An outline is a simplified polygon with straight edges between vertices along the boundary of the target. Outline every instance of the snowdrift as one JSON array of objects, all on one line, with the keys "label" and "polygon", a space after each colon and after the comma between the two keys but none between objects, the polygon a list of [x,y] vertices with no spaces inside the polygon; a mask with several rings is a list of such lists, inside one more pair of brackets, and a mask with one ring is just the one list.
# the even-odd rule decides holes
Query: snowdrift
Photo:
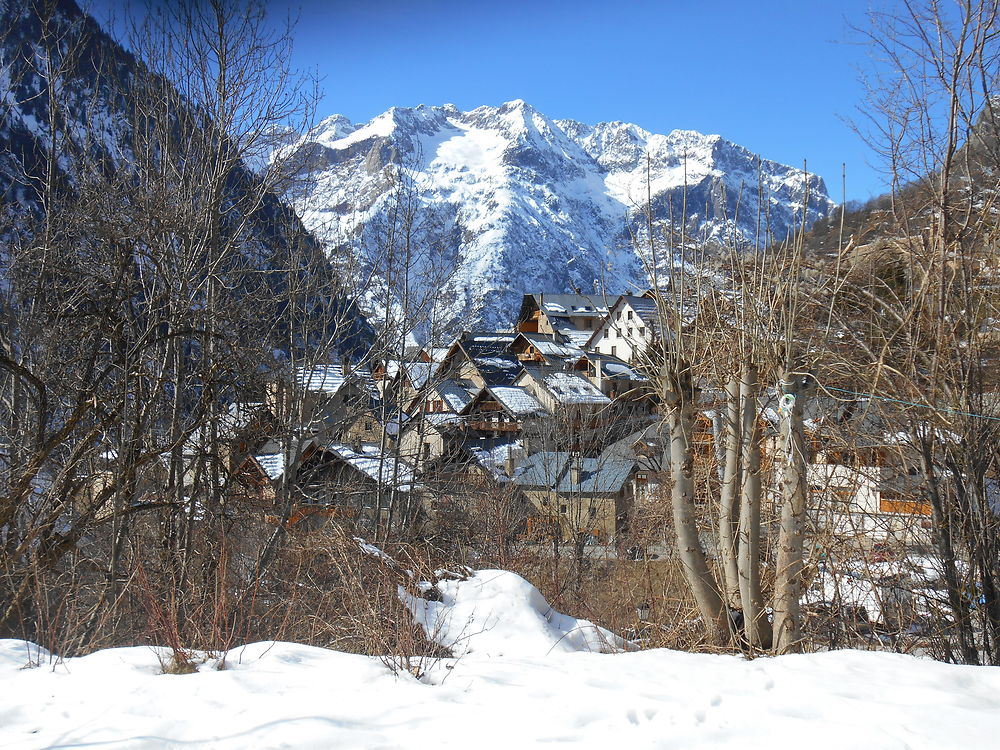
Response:
[{"label": "snowdrift", "polygon": [[579,652],[615,653],[635,647],[614,634],[587,621],[556,612],[532,584],[512,572],[500,570],[481,570],[464,580],[441,580],[435,586],[423,581],[419,586],[427,598],[417,597],[400,588],[399,596],[431,641],[451,650],[454,657],[467,655],[543,657],[554,652],[562,653]]}]

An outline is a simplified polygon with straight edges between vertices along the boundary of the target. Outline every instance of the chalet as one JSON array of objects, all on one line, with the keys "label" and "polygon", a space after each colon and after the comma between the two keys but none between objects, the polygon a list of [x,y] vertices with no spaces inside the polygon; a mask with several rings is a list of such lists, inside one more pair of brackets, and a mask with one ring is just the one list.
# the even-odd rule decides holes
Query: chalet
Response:
[{"label": "chalet", "polygon": [[916,456],[905,457],[909,451],[892,436],[886,436],[875,443],[837,450],[823,449],[814,452],[807,468],[810,506],[828,529],[841,539],[864,548],[876,543],[887,542],[903,545],[925,544],[930,542],[931,506],[926,497],[923,478],[917,468]]},{"label": "chalet", "polygon": [[533,365],[539,366],[543,365],[557,369],[572,369],[579,362],[586,357],[585,351],[560,334],[547,335],[534,333],[519,333],[510,346],[511,351],[522,365],[526,366]]},{"label": "chalet", "polygon": [[569,452],[537,452],[520,462],[512,480],[525,494],[533,505],[532,531],[546,533],[557,529],[563,540],[608,543],[620,538],[626,528],[634,495],[634,480],[638,467],[634,460],[614,457],[590,458]]},{"label": "chalet", "polygon": [[428,383],[423,393],[417,395],[406,408],[407,419],[401,420],[399,436],[402,453],[418,470],[423,471],[424,465],[442,455],[449,446],[464,439],[464,419],[458,415],[468,406],[480,389],[470,380],[450,379]]},{"label": "chalet", "polygon": [[470,436],[485,437],[518,436],[527,429],[529,433],[535,432],[540,422],[550,416],[539,401],[524,389],[512,386],[487,386],[480,391],[461,413]]},{"label": "chalet", "polygon": [[562,294],[526,294],[523,298],[516,324],[516,331],[524,333],[536,333],[546,335],[559,334],[581,347],[599,326],[608,312],[608,298],[600,295]]},{"label": "chalet", "polygon": [[621,295],[616,300],[597,328],[583,345],[586,350],[619,358],[632,364],[642,361],[643,356],[651,344],[661,336],[660,316],[655,300],[645,297]]},{"label": "chalet", "polygon": [[[219,430],[223,454],[221,463],[229,471],[233,471],[249,456],[256,453],[266,453],[277,448],[274,442],[277,430],[277,424],[273,411],[261,402],[230,404],[221,421]],[[197,438],[197,434],[189,444],[189,448],[194,449]]]},{"label": "chalet", "polygon": [[346,362],[342,364],[325,364],[296,368],[291,379],[276,381],[268,391],[268,407],[276,414],[288,415],[302,436],[341,437],[359,412],[375,410],[380,393],[368,371],[353,368]]},{"label": "chalet", "polygon": [[423,501],[414,470],[410,464],[389,452],[383,453],[378,445],[364,444],[349,445],[335,442],[320,442],[313,440],[303,452],[297,475],[296,490],[299,497],[300,515],[310,515],[304,511],[320,511],[312,514],[319,518],[343,518],[366,524],[386,521],[390,504],[418,512]]},{"label": "chalet", "polygon": [[603,393],[614,401],[642,402],[644,410],[648,411],[652,410],[652,394],[649,380],[634,367],[617,357],[591,352],[586,354],[584,359],[578,362],[574,369],[586,377]]},{"label": "chalet", "polygon": [[[510,483],[513,462],[522,457],[524,453],[523,443],[519,438],[505,435],[498,438],[474,438],[452,444],[433,464],[430,469],[435,479],[440,482],[449,483],[457,480],[479,486],[494,486]],[[420,481],[427,481],[424,476]]]},{"label": "chalet", "polygon": [[580,416],[584,414],[592,414],[609,405],[612,401],[598,389],[590,380],[578,373],[531,366],[526,367],[515,383],[536,398],[546,410],[553,414],[564,414],[568,416]]},{"label": "chalet", "polygon": [[521,364],[510,349],[515,337],[512,333],[465,333],[453,344],[439,366],[438,375],[443,378],[455,378],[471,380],[480,388],[486,385],[497,386],[510,386],[521,370]]},{"label": "chalet", "polygon": [[451,378],[433,382],[429,384],[423,393],[413,399],[407,409],[407,413],[447,413],[458,414],[463,410],[479,391],[481,387],[471,380],[467,379]]},{"label": "chalet", "polygon": [[418,362],[403,362],[399,364],[393,377],[388,381],[384,387],[383,393],[389,394],[401,403],[406,403],[419,394],[424,392],[434,379],[438,365],[438,363],[417,361]]}]

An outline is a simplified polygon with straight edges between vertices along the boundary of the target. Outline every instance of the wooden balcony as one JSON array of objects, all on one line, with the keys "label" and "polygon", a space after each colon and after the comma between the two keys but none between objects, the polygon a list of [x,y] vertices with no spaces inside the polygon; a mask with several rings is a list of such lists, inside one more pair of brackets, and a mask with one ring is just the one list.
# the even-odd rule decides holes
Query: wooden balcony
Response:
[{"label": "wooden balcony", "polygon": [[520,424],[513,422],[470,421],[466,423],[469,429],[488,432],[517,432],[521,430]]}]

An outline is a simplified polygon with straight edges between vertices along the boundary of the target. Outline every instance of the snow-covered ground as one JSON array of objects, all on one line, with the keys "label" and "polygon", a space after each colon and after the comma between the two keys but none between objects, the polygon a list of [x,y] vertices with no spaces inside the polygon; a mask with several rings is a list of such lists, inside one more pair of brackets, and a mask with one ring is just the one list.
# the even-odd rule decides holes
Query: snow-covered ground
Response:
[{"label": "snow-covered ground", "polygon": [[[231,650],[222,669],[210,658],[193,675],[162,674],[163,651],[144,647],[105,650],[80,658],[58,660],[24,641],[0,641],[0,747],[199,748],[509,748],[555,744],[597,748],[765,748],[769,750],[982,749],[998,747],[997,717],[1000,713],[1000,669],[948,665],[901,655],[848,651],[754,660],[666,651],[599,653],[586,651],[599,629],[551,611],[538,593],[516,575],[483,570],[469,581],[443,584],[434,606],[415,605],[417,613],[443,641],[460,635],[462,658],[436,661],[422,679],[389,671],[379,659],[287,643],[256,643]],[[453,622],[437,627],[452,608]],[[572,636],[581,627],[588,637]]]}]

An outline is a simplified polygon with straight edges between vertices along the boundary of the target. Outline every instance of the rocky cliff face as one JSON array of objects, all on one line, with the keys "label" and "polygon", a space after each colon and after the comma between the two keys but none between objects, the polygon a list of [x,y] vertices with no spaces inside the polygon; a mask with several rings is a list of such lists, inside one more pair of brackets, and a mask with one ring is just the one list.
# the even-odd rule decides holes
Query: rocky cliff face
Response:
[{"label": "rocky cliff face", "polygon": [[[170,227],[183,220],[199,194],[195,168],[172,184],[166,179],[154,189],[138,175],[136,153],[160,153],[162,162],[186,167],[199,158],[198,146],[181,137],[156,141],[157,120],[197,122],[188,103],[169,81],[149,73],[143,62],[121,47],[71,0],[0,0],[0,312],[21,306],[20,292],[6,281],[14,275],[10,247],[22,247],[22,259],[31,254],[45,213],[60,212],[57,224],[67,248],[91,241],[96,224],[115,225],[136,247],[137,267],[146,262],[137,224],[152,221],[139,207],[176,209],[161,224]],[[281,310],[289,288],[299,288],[308,274],[320,291],[302,304],[317,321],[338,315],[345,317],[344,349],[363,350],[371,331],[346,300],[329,297],[334,285],[329,260],[290,208],[263,186],[252,171],[239,162],[227,173],[220,233],[226,240],[227,256],[218,262],[240,280],[229,285],[235,297],[264,293]],[[171,100],[174,108],[143,106],[143,84]],[[242,321],[255,334],[273,328],[271,321]],[[202,226],[178,226],[174,239],[188,232],[205,234]],[[196,282],[202,265],[190,262],[187,282]],[[207,131],[203,120],[183,132],[190,136]],[[171,246],[165,239],[157,249]]]},{"label": "rocky cliff face", "polygon": [[[635,125],[615,121],[591,126],[570,120],[553,120],[520,100],[463,112],[452,106],[391,109],[361,126],[335,114],[314,131],[276,153],[286,170],[302,178],[290,196],[304,222],[335,256],[359,261],[362,270],[379,274],[398,267],[400,252],[388,249],[401,202],[406,205],[415,244],[431,255],[411,256],[413,290],[423,281],[437,298],[439,316],[457,327],[509,325],[521,293],[581,291],[614,294],[648,285],[648,259],[635,249],[634,234],[644,232],[644,213],[650,206],[659,229],[673,226],[673,247],[661,250],[665,262],[682,243],[737,244],[747,249],[783,237],[801,222],[804,202],[808,225],[834,208],[821,178],[761,158],[719,136],[678,130],[666,135],[652,134]],[[769,236],[758,236],[758,227],[766,227]]]}]

